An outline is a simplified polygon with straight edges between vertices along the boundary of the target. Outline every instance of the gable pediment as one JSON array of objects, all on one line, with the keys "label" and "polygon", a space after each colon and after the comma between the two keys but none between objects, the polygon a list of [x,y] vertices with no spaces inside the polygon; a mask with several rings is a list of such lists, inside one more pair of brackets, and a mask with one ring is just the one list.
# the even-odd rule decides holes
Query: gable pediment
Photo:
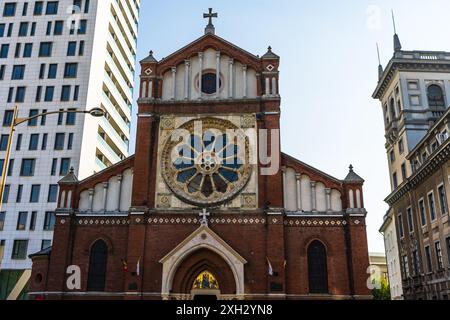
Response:
[{"label": "gable pediment", "polygon": [[226,257],[228,261],[233,261],[239,263],[245,264],[248,262],[219,236],[207,226],[202,225],[166,255],[159,262],[163,264],[172,260],[177,260],[180,256],[184,256],[188,253],[190,253],[200,248],[208,248],[213,250],[223,257]]},{"label": "gable pediment", "polygon": [[193,57],[198,55],[199,52],[203,52],[209,49],[213,49],[222,53],[258,71],[261,70],[260,58],[233,44],[215,35],[208,34],[201,37],[163,59],[158,64],[158,74],[162,74],[166,72],[171,68],[180,64]]}]

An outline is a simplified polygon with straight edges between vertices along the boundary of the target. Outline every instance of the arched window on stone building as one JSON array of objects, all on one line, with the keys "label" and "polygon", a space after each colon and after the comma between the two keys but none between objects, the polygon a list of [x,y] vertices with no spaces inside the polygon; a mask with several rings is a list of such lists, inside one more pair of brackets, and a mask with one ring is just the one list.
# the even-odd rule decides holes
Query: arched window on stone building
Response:
[{"label": "arched window on stone building", "polygon": [[445,107],[445,101],[443,91],[441,87],[439,85],[433,84],[428,87],[427,92],[428,101],[429,107]]}]

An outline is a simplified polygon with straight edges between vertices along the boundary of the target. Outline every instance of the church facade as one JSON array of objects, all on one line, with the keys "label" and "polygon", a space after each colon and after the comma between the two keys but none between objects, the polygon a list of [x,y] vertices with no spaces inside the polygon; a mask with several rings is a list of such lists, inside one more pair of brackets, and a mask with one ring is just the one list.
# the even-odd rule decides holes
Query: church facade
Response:
[{"label": "church facade", "polygon": [[71,171],[60,183],[53,247],[32,255],[33,265],[29,294],[34,298],[61,299],[194,299],[208,296],[220,299],[367,299],[371,297],[367,284],[369,265],[363,195],[363,180],[351,168],[345,180],[337,179],[280,151],[280,96],[278,87],[280,58],[270,49],[260,58],[217,36],[211,21],[203,36],[160,61],[151,54],[141,62],[141,76],[137,134],[135,155],[80,182]]}]

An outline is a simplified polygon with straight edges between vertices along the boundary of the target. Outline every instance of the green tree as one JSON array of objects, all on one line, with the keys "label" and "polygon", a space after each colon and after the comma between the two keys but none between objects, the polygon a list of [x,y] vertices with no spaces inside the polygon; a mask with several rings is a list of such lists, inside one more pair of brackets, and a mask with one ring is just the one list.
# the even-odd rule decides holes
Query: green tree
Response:
[{"label": "green tree", "polygon": [[387,279],[383,278],[381,281],[380,285],[378,289],[376,288],[372,290],[372,295],[373,293],[374,300],[391,300],[390,288]]}]

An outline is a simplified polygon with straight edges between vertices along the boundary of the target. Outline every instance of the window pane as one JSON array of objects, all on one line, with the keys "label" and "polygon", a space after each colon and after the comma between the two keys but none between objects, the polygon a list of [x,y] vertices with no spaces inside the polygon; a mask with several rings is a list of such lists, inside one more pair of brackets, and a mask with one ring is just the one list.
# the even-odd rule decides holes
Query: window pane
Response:
[{"label": "window pane", "polygon": [[12,256],[11,258],[14,260],[25,260],[27,256],[28,244],[28,240],[15,240],[14,242]]},{"label": "window pane", "polygon": [[65,138],[65,134],[63,133],[56,133],[55,140],[54,150],[63,150],[64,148]]},{"label": "window pane", "polygon": [[60,175],[60,176],[64,176],[68,174],[70,167],[70,159],[68,158],[63,158],[62,160],[61,158]]},{"label": "window pane", "polygon": [[57,75],[57,64],[50,64],[49,67],[48,74],[48,78],[51,79],[55,79]]},{"label": "window pane", "polygon": [[7,150],[9,135],[6,135],[4,134],[0,136],[0,151],[5,151]]},{"label": "window pane", "polygon": [[16,7],[16,3],[5,3],[4,7],[3,16],[8,17],[16,16],[15,15]]},{"label": "window pane", "polygon": [[34,151],[38,149],[39,138],[39,134],[32,134],[30,137],[29,149],[30,151]]},{"label": "window pane", "polygon": [[[66,125],[75,125],[76,121],[76,113],[74,112],[68,112],[66,118]],[[68,109],[68,111],[75,111],[75,109]]]},{"label": "window pane", "polygon": [[76,63],[66,63],[65,68],[64,77],[67,78],[76,78],[77,74],[77,70],[78,64]]},{"label": "window pane", "polygon": [[23,65],[15,65],[14,67],[13,65],[13,70],[11,79],[14,80],[22,80],[24,77],[25,70],[25,66]]},{"label": "window pane", "polygon": [[50,185],[49,188],[48,198],[48,202],[53,203],[57,202],[58,189],[58,185]]},{"label": "window pane", "polygon": [[52,231],[54,230],[55,220],[55,216],[53,212],[46,212],[45,217],[44,226],[44,230],[47,231]]},{"label": "window pane", "polygon": [[32,14],[37,15],[42,15],[43,9],[43,1],[36,1],[35,4],[34,9],[34,13]]},{"label": "window pane", "polygon": [[30,225],[29,229],[30,231],[34,231],[36,226],[37,212],[35,211],[33,211],[31,217],[30,221]]},{"label": "window pane", "polygon": [[22,159],[22,163],[21,170],[20,172],[21,176],[33,176],[34,174],[35,163],[35,159]]},{"label": "window pane", "polygon": [[42,42],[40,45],[39,53],[39,57],[50,57],[52,53],[52,42]]},{"label": "window pane", "polygon": [[41,249],[42,250],[46,249],[50,247],[51,247],[52,243],[52,241],[50,240],[42,240]]},{"label": "window pane", "polygon": [[30,201],[31,203],[35,203],[39,202],[40,188],[42,186],[38,185],[32,185],[30,197]]},{"label": "window pane", "polygon": [[22,231],[26,229],[27,219],[28,213],[26,212],[19,212],[18,216],[17,225],[17,229],[18,231]]},{"label": "window pane", "polygon": [[0,212],[0,231],[3,231],[4,227],[5,220],[6,216],[6,212]]},{"label": "window pane", "polygon": [[47,15],[56,15],[58,12],[58,1],[49,1],[48,3],[47,1],[46,14]]}]

